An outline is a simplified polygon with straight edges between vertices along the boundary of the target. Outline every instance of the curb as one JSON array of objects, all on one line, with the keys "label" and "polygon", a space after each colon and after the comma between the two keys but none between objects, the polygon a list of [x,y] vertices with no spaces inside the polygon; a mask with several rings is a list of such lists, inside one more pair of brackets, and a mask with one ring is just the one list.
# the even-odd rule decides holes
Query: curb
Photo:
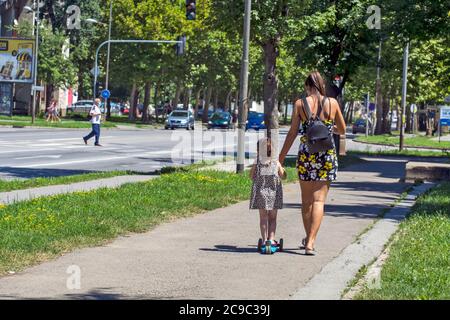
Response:
[{"label": "curb", "polygon": [[[450,148],[435,148],[423,146],[422,147],[412,146],[405,145],[405,148],[408,149],[422,149],[426,150],[435,151],[439,152],[440,151],[444,153],[448,153],[450,150]],[[353,142],[362,144],[371,145],[381,146],[397,148],[400,146],[393,144],[387,144],[368,142],[359,141],[355,139],[352,139]]]},{"label": "curb", "polygon": [[135,183],[144,182],[155,178],[159,176],[137,175],[126,175],[124,176],[120,176],[74,183],[65,185],[54,185],[28,189],[24,189],[0,193],[0,204],[8,205],[23,201],[28,201],[37,198],[49,196],[66,194],[78,192],[84,192],[104,188],[115,188],[128,183]]},{"label": "curb", "polygon": [[304,286],[297,291],[291,298],[294,300],[340,300],[342,294],[347,287],[349,282],[354,279],[358,272],[362,267],[370,264],[382,254],[386,245],[393,234],[397,231],[399,224],[407,215],[414,204],[418,196],[433,187],[435,183],[425,183],[416,187],[408,194],[406,198],[389,211],[382,219],[375,223],[371,229],[361,236],[360,241],[351,244],[347,247],[333,260],[329,263]]}]

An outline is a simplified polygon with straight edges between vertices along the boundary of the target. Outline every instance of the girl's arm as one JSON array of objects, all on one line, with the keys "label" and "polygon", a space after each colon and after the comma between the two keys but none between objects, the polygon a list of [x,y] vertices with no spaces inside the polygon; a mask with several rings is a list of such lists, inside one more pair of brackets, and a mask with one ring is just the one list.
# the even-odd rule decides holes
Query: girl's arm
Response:
[{"label": "girl's arm", "polygon": [[279,177],[283,178],[281,179],[286,179],[287,175],[286,176],[286,171],[283,167],[279,161],[278,164],[278,171]]},{"label": "girl's arm", "polygon": [[299,111],[302,106],[302,104],[301,100],[297,100],[296,104],[295,102],[291,123],[291,126],[286,138],[282,149],[279,156],[279,162],[283,165],[287,154],[289,151],[298,134],[299,127],[300,123],[300,115]]}]

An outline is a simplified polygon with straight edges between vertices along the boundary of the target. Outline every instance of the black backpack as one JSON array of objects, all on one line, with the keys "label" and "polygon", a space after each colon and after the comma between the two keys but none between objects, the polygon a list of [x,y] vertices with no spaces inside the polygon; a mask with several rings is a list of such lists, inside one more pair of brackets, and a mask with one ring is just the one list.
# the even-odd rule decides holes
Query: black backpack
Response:
[{"label": "black backpack", "polygon": [[[328,127],[322,121],[319,116],[321,113],[323,104],[327,98],[324,96],[323,102],[319,104],[318,113],[313,117],[309,104],[306,98],[303,99],[305,109],[309,124],[307,131],[306,129],[307,142],[309,153],[315,153],[324,152],[334,148],[334,143],[332,135],[329,131]],[[330,115],[331,113],[331,103],[330,105]]]}]

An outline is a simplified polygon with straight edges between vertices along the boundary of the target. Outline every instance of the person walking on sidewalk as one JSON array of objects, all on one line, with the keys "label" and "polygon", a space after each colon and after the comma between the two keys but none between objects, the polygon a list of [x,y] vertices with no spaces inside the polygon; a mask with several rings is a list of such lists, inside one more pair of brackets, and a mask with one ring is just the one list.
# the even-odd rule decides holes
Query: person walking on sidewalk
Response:
[{"label": "person walking on sidewalk", "polygon": [[[334,143],[332,136],[333,132],[341,135],[345,134],[346,126],[339,104],[335,99],[326,97],[324,80],[319,72],[315,71],[308,76],[305,83],[306,98],[296,101],[293,112],[291,126],[278,160],[283,165],[287,154],[296,138],[300,128],[301,137],[297,161],[297,166],[302,198],[302,216],[306,237],[302,241],[301,248],[305,250],[305,255],[316,255],[314,246],[324,213],[324,207],[331,182],[337,179],[338,160]],[[317,125],[328,128],[328,149],[318,152],[312,152],[317,147],[311,138],[313,130],[307,130]]]},{"label": "person walking on sidewalk", "polygon": [[97,98],[96,100],[95,98],[94,104],[91,108],[89,114],[91,118],[90,121],[92,125],[92,130],[87,136],[83,137],[83,140],[86,145],[89,139],[95,136],[95,146],[101,146],[99,142],[100,136],[101,115],[101,111],[99,107],[101,100]]},{"label": "person walking on sidewalk", "polygon": [[273,159],[272,154],[277,154],[272,152],[271,140],[268,138],[263,138],[258,141],[257,146],[257,159],[250,171],[250,177],[253,181],[250,204],[250,209],[259,209],[260,217],[260,229],[263,242],[270,241],[272,246],[278,245],[274,239],[276,230],[277,211],[283,207],[283,193],[281,179],[285,177],[285,171],[278,160]]}]

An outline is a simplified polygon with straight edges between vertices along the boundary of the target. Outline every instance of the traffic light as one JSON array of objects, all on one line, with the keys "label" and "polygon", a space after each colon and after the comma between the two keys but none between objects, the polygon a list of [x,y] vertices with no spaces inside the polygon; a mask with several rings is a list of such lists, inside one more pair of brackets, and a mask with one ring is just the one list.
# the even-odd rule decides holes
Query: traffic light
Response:
[{"label": "traffic light", "polygon": [[196,0],[186,0],[186,16],[187,20],[196,20]]}]

